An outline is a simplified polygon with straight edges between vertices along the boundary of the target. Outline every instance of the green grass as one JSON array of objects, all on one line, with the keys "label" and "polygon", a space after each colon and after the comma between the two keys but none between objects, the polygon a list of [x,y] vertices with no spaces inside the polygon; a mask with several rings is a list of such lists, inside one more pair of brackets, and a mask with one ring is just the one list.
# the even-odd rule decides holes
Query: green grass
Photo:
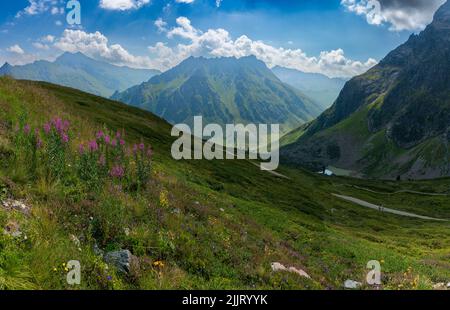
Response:
[{"label": "green grass", "polygon": [[[91,136],[96,129],[106,126],[111,129],[126,129],[127,139],[138,142],[142,139],[153,146],[155,153],[152,181],[146,190],[138,194],[111,191],[108,187],[99,195],[86,197],[85,191],[63,185],[31,179],[23,172],[2,161],[0,172],[0,188],[6,188],[8,196],[28,201],[33,210],[30,217],[0,209],[0,223],[3,227],[10,221],[18,221],[27,237],[26,241],[0,236],[0,288],[11,289],[29,288],[50,289],[68,289],[62,264],[76,258],[82,265],[82,285],[78,289],[228,289],[340,289],[346,279],[365,280],[367,261],[375,259],[382,261],[384,289],[432,288],[432,283],[450,281],[450,240],[448,223],[432,222],[379,213],[333,198],[332,193],[345,194],[390,207],[426,215],[450,218],[449,197],[408,194],[378,195],[350,186],[354,185],[384,192],[393,192],[405,189],[430,192],[448,192],[450,180],[415,182],[386,182],[333,177],[328,179],[305,171],[282,167],[278,170],[290,179],[278,178],[244,161],[174,161],[170,155],[171,138],[169,124],[147,112],[71,89],[43,83],[20,82],[3,78],[0,82],[0,151],[7,157],[13,129],[19,113],[26,111],[32,124],[39,124],[55,115],[62,115],[73,122],[79,139]],[[127,248],[140,259],[140,267],[128,276],[118,274],[93,252],[94,243],[105,250]],[[271,272],[270,263],[277,262],[303,269],[312,277],[311,281],[292,274]],[[161,192],[168,192],[168,207],[160,201]],[[70,240],[69,235],[79,236],[80,247]],[[164,267],[154,267],[155,261],[164,261]]]}]

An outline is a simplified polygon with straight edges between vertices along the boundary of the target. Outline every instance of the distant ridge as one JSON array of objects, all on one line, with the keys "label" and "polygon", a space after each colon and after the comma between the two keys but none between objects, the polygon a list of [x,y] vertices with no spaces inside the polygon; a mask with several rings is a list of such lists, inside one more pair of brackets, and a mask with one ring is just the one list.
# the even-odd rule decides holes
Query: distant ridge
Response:
[{"label": "distant ridge", "polygon": [[0,76],[8,75],[18,79],[44,81],[74,88],[93,94],[105,97],[109,97],[116,91],[121,91],[148,80],[153,76],[160,73],[156,70],[136,69],[112,65],[108,63],[90,58],[81,53],[64,53],[53,62],[45,61],[37,61],[33,63],[21,66],[12,66],[6,62],[0,69]]}]

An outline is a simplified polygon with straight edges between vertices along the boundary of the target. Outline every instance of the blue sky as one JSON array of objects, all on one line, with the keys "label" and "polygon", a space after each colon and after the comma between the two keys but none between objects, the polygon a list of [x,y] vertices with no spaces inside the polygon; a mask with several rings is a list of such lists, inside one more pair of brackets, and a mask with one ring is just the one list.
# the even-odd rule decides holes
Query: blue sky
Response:
[{"label": "blue sky", "polygon": [[330,76],[350,76],[361,73],[372,66],[391,50],[406,40],[411,33],[420,31],[431,19],[434,12],[445,0],[404,0],[379,0],[380,7],[371,6],[370,0],[279,0],[275,1],[247,0],[81,0],[81,26],[69,26],[66,21],[66,0],[21,0],[17,1],[2,1],[0,13],[0,63],[7,61],[13,64],[25,64],[39,59],[52,60],[65,51],[73,52],[80,51],[94,58],[101,59],[114,64],[136,67],[148,67],[166,70],[189,56],[205,56],[209,57],[230,56],[240,57],[253,54],[271,66],[280,65],[305,71],[325,73]]}]

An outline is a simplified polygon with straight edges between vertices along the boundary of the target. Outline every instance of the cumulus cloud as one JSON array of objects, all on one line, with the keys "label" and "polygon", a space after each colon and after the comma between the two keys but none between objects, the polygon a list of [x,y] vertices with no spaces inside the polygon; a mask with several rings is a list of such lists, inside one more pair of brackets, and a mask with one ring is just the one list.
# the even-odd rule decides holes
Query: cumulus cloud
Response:
[{"label": "cumulus cloud", "polygon": [[27,53],[20,45],[16,44],[10,47],[5,49],[5,51],[10,54],[7,55],[5,53],[4,56],[1,50],[0,51],[0,57],[3,61],[1,62],[6,61],[13,65],[22,65],[30,63],[36,61],[39,57],[36,55],[31,53]]},{"label": "cumulus cloud", "polygon": [[407,30],[412,31],[424,29],[432,20],[433,16],[436,11],[446,0],[341,0],[341,5],[343,6],[349,11],[359,15],[365,16],[368,23],[372,25],[381,25],[386,24],[390,25],[390,30],[395,31],[400,31]]},{"label": "cumulus cloud", "polygon": [[50,48],[49,43],[53,43],[55,41],[55,37],[52,35],[48,35],[39,39],[35,42],[31,44],[37,49],[44,50],[49,50]]},{"label": "cumulus cloud", "polygon": [[124,11],[134,9],[138,9],[145,5],[149,4],[151,0],[101,0],[100,3],[100,7],[104,9],[111,10],[115,10]]},{"label": "cumulus cloud", "polygon": [[28,15],[36,15],[44,13],[49,12],[54,15],[64,13],[64,0],[28,0],[28,6],[27,6],[16,14],[17,18]]},{"label": "cumulus cloud", "polygon": [[196,0],[174,0],[178,3],[190,4],[194,2]]},{"label": "cumulus cloud", "polygon": [[12,46],[11,46],[8,48],[7,49],[8,52],[21,55],[25,54],[24,50],[17,44],[16,44]]},{"label": "cumulus cloud", "polygon": [[120,45],[118,44],[109,44],[108,38],[98,31],[94,33],[88,33],[81,30],[76,30],[66,29],[61,37],[55,41],[54,46],[60,50],[66,52],[81,52],[93,58],[104,60],[117,65],[124,65],[137,68],[153,68],[154,64],[149,57],[133,55]]},{"label": "cumulus cloud", "polygon": [[[321,52],[317,57],[309,56],[300,49],[288,49],[281,47],[275,47],[258,40],[253,40],[244,35],[235,39],[234,40],[226,29],[210,29],[204,32],[192,26],[191,21],[185,17],[179,17],[176,21],[177,25],[171,29],[167,29],[165,24],[160,30],[165,32],[168,39],[181,39],[187,41],[187,43],[180,43],[173,47],[169,47],[167,43],[160,42],[148,48],[155,58],[153,62],[161,70],[167,69],[176,65],[189,56],[224,57],[242,57],[252,55],[263,61],[270,67],[279,65],[284,67],[291,68],[307,72],[313,72],[322,73],[332,77],[348,77],[363,73],[378,62],[371,58],[363,62],[348,59],[342,49]],[[161,25],[162,20],[157,24]]]}]

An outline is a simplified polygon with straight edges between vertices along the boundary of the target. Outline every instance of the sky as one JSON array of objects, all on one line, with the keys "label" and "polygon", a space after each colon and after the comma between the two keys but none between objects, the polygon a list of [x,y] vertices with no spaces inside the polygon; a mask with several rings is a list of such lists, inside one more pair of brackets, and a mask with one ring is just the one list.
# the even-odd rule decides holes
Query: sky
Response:
[{"label": "sky", "polygon": [[411,34],[420,32],[432,19],[434,13],[445,0],[242,0],[79,0],[81,24],[70,25],[66,17],[73,7],[67,5],[78,1],[58,0],[17,0],[0,2],[0,64],[7,62],[14,65],[21,65],[40,60],[53,60],[65,52],[81,52],[90,57],[118,65],[124,65],[137,68],[150,68],[165,71],[191,56],[218,57],[239,57],[254,55],[270,67],[281,66],[308,72],[321,73],[331,77],[350,77],[364,72],[381,60],[387,53],[407,40]]}]

